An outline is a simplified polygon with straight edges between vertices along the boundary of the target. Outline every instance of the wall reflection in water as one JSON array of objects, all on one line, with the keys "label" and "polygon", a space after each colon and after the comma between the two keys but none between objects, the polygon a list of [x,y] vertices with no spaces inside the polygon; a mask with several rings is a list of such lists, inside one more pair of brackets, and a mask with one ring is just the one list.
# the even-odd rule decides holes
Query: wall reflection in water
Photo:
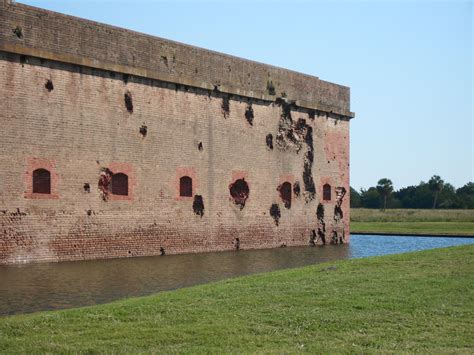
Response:
[{"label": "wall reflection in water", "polygon": [[0,315],[76,307],[108,302],[125,297],[148,295],[161,291],[174,289],[244,275],[297,267],[328,261],[347,258],[349,254],[349,246],[344,245],[321,247],[301,247],[198,254],[174,255],[121,259],[39,264],[33,264],[18,266],[0,266]]},{"label": "wall reflection in water", "polygon": [[161,291],[174,289],[244,275],[297,267],[342,259],[399,253],[434,248],[474,243],[474,238],[407,237],[387,236],[372,236],[352,235],[350,245],[340,245],[320,247],[293,247],[274,249],[179,255],[170,255],[153,257],[24,265],[20,266],[0,266],[0,315],[76,307],[108,302],[126,297],[148,295]]}]

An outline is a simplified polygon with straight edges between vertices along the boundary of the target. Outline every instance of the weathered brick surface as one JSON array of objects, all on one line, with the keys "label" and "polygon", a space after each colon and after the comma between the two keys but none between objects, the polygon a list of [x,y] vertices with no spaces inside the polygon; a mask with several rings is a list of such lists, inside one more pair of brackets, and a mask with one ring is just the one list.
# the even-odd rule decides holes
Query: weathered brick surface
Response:
[{"label": "weathered brick surface", "polygon": [[[2,98],[0,143],[0,264],[12,263],[122,257],[159,254],[162,247],[166,253],[196,252],[233,249],[238,237],[241,249],[302,245],[308,245],[313,229],[317,228],[316,210],[319,202],[324,205],[327,243],[335,230],[349,240],[349,119],[339,115],[293,107],[290,114],[294,123],[301,119],[310,127],[314,156],[311,172],[316,189],[315,197],[311,200],[302,179],[309,145],[302,140],[300,149],[278,145],[276,138],[281,131],[283,107],[269,101],[234,95],[229,99],[230,109],[225,115],[222,108],[224,92],[213,93],[203,88],[171,84],[150,78],[133,76],[127,81],[123,74],[18,54],[0,51],[0,94]],[[129,196],[114,196],[104,201],[97,185],[102,167],[129,175]],[[116,47],[103,45],[102,31],[113,31],[85,21],[83,26],[92,26],[90,34],[82,35],[72,29],[63,36],[78,36],[77,55],[88,54],[85,40],[91,41],[91,49],[102,46],[119,60],[123,52]],[[7,21],[9,27],[21,20],[25,30],[24,39],[36,32],[34,46],[40,46],[40,36],[48,35],[31,30],[42,17],[32,20],[29,7],[13,6],[14,18],[0,6],[0,21]],[[35,196],[31,189],[32,169],[45,167],[52,172],[52,192],[50,196]],[[202,195],[204,202],[204,216],[196,215],[193,210],[193,198],[179,198],[179,177],[185,174],[193,178],[193,194]],[[242,176],[248,183],[251,192],[243,210],[233,203],[228,186]],[[213,56],[245,65],[246,61],[187,47],[196,51],[200,68],[216,68],[211,76],[216,79],[222,74],[212,60]],[[300,197],[293,195],[290,209],[285,208],[277,189],[284,181],[298,182],[301,188]],[[343,187],[348,191],[342,202],[343,220],[334,220],[336,187]],[[51,26],[62,26],[69,17],[47,14]],[[332,201],[322,201],[322,186],[325,182],[332,185]],[[138,36],[151,45],[156,39],[113,28],[125,37]],[[281,214],[278,225],[270,215],[271,204],[278,204]],[[286,72],[282,76],[299,86],[301,75]],[[124,100],[125,93],[132,93],[133,113],[128,112]],[[251,126],[244,115],[250,102],[255,117]],[[175,50],[183,68],[190,64],[179,50]],[[266,137],[270,132],[274,137],[272,150],[266,145]],[[135,61],[147,60],[149,54],[136,52]],[[232,65],[232,73],[247,73],[246,69]],[[240,87],[238,74],[226,79]],[[50,79],[55,87],[50,92],[44,85]],[[6,35],[5,25],[0,25],[2,41]],[[147,126],[146,137],[139,132],[141,126]],[[84,184],[90,184],[90,192],[85,191]],[[55,42],[45,39],[46,47]],[[97,39],[90,38],[95,31]]]},{"label": "weathered brick surface", "polygon": [[[315,77],[183,44],[111,26],[101,24],[20,4],[6,5],[0,0],[0,50],[9,50],[26,54],[31,53],[62,61],[121,72],[125,70],[147,77],[209,89],[218,86],[220,91],[252,97],[274,100],[275,95],[270,95],[267,87],[270,81],[273,85],[277,96],[284,92],[288,98],[300,101],[300,105],[348,116],[353,116],[349,108],[350,95],[349,88],[324,81]],[[22,30],[22,37],[18,38],[13,31],[19,26]]]}]

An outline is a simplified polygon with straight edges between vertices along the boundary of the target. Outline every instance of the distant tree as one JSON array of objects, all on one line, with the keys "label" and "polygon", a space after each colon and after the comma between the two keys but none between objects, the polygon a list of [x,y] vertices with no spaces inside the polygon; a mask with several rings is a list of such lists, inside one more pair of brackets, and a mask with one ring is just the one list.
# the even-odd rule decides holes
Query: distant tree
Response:
[{"label": "distant tree", "polygon": [[460,198],[456,195],[456,190],[453,185],[450,184],[445,182],[443,189],[440,191],[438,199],[438,208],[450,209],[455,208],[461,208]]},{"label": "distant tree", "polygon": [[469,182],[457,190],[456,191],[456,195],[458,199],[459,203],[459,208],[472,209],[474,209],[474,184],[473,182]]},{"label": "distant tree", "polygon": [[361,196],[354,188],[350,187],[350,207],[353,208],[357,208],[361,207]]},{"label": "distant tree", "polygon": [[434,193],[434,197],[433,204],[432,208],[435,209],[440,191],[444,188],[444,182],[441,178],[441,177],[437,175],[433,175],[429,181],[428,183],[429,187],[430,190]]},{"label": "distant tree", "polygon": [[393,194],[395,198],[399,200],[402,208],[415,208],[415,195],[417,190],[417,186],[409,186],[400,189]]},{"label": "distant tree", "polygon": [[382,211],[385,211],[387,203],[387,198],[392,194],[393,190],[393,185],[391,180],[386,178],[383,178],[378,181],[376,189],[382,197],[383,199],[383,206]]},{"label": "distant tree", "polygon": [[367,208],[379,208],[380,206],[380,195],[376,188],[371,186],[368,190],[362,189],[360,194],[361,196],[361,203],[362,207]]},{"label": "distant tree", "polygon": [[[402,208],[425,209],[433,208],[454,209],[474,209],[474,182],[469,182],[457,190],[450,183],[443,181],[440,177],[435,175],[427,182],[422,181],[417,185],[400,188],[398,191],[393,191],[390,179],[383,179],[379,180],[377,187],[371,187],[367,190],[361,188],[360,193],[351,188],[351,207],[359,207],[358,202],[360,196],[360,206],[364,208],[382,208],[383,211],[387,208]],[[386,189],[388,189],[388,194],[385,194]]]}]

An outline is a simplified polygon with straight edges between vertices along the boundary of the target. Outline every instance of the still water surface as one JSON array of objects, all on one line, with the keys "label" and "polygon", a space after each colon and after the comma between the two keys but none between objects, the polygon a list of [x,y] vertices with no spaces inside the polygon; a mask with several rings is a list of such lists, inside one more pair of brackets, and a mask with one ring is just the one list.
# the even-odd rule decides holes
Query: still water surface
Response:
[{"label": "still water surface", "polygon": [[315,247],[300,247],[232,252],[177,255],[123,259],[35,264],[15,266],[0,266],[0,315],[24,313],[37,311],[69,308],[104,303],[127,297],[148,295],[165,290],[170,290],[243,275],[297,267],[329,261],[389,254],[474,243],[474,238],[410,237],[352,235],[350,245]]}]

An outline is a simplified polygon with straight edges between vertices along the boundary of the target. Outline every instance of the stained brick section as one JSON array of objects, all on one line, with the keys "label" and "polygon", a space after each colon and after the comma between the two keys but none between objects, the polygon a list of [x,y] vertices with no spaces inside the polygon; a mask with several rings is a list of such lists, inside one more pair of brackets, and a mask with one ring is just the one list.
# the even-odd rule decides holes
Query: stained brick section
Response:
[{"label": "stained brick section", "polygon": [[[323,185],[328,182],[333,189],[331,201],[324,201],[326,243],[331,242],[334,231],[347,242],[349,238],[349,120],[347,116],[293,106],[290,113],[294,122],[303,118],[312,131],[314,158],[312,173],[316,191],[315,199],[307,199],[303,181],[305,151],[267,147],[266,136],[277,137],[283,108],[268,99],[262,100],[233,94],[229,100],[229,110],[224,118],[222,103],[227,94],[187,85],[169,83],[148,77],[128,76],[121,73],[15,53],[0,51],[0,95],[3,99],[0,116],[0,264],[156,255],[164,248],[166,254],[235,249],[236,237],[240,249],[261,248],[311,244],[315,229],[321,224],[316,215],[317,205],[322,202]],[[270,73],[274,83],[287,83],[296,96],[307,83],[303,75],[127,31],[37,10],[22,5],[0,6],[0,40],[24,41],[23,45],[37,48],[42,37],[46,49],[51,50],[75,40],[77,47],[67,49],[80,56],[101,60],[103,55],[128,66],[132,60],[143,68],[157,61],[149,46],[160,52],[166,47],[168,70],[164,62],[153,69],[160,71],[169,70],[175,54],[176,70],[189,74],[197,68],[194,80],[209,82],[217,78],[245,91],[255,87],[242,81],[251,66],[262,86]],[[128,175],[128,194],[104,198],[99,182],[103,173]],[[36,197],[32,190],[32,172],[40,167],[51,172],[51,195],[47,198]],[[228,187],[239,178],[248,183],[249,193],[243,208],[235,204]],[[300,186],[300,194],[291,194],[291,208],[285,208],[278,187],[285,182]],[[192,178],[192,197],[179,197],[179,179],[182,175]],[[204,215],[196,214],[193,208],[196,195],[202,197]],[[55,28],[64,29],[64,42],[49,38]],[[329,89],[324,96],[337,107],[340,97]],[[270,214],[270,208],[277,204],[281,214],[277,225]],[[128,109],[124,101],[125,93],[132,93],[133,113]],[[315,100],[321,92],[308,87],[308,99]],[[246,114],[250,103],[253,111],[252,126],[248,121]],[[223,62],[232,64],[228,75],[221,71]],[[17,25],[23,29],[21,40],[13,31]],[[348,111],[348,100],[344,97],[344,110]],[[47,86],[48,80],[54,85],[51,91]],[[146,136],[139,132],[146,125]],[[341,195],[341,187],[348,192]]]}]

